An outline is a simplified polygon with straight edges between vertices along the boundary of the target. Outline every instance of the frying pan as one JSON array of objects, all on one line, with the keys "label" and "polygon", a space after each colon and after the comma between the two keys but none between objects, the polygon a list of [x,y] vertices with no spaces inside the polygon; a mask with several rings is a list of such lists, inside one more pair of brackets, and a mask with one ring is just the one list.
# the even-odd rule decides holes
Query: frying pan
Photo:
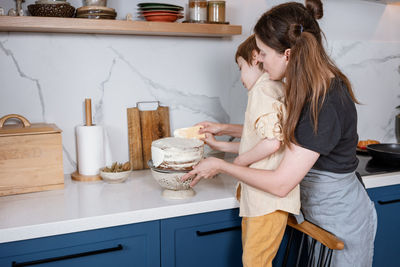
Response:
[{"label": "frying pan", "polygon": [[375,159],[384,162],[396,163],[400,165],[400,144],[390,143],[384,143],[382,144],[375,144],[367,145],[367,149],[371,156]]}]

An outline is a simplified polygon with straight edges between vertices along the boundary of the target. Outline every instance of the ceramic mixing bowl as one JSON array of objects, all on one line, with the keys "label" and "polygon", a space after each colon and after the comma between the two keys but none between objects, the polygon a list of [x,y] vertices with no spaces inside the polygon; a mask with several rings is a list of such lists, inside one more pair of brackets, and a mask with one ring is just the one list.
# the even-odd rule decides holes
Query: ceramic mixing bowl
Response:
[{"label": "ceramic mixing bowl", "polygon": [[154,168],[151,168],[151,172],[153,177],[164,190],[162,193],[163,197],[174,199],[182,199],[194,196],[195,194],[194,190],[190,186],[192,179],[189,179],[184,182],[181,181],[182,176],[186,174],[186,172],[175,172],[171,171],[169,172],[159,171]]}]

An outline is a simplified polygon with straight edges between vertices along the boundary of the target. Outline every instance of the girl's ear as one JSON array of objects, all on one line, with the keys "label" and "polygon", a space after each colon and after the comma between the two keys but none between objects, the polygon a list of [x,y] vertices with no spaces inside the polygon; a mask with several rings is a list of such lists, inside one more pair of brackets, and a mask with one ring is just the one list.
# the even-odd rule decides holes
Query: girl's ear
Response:
[{"label": "girl's ear", "polygon": [[257,65],[259,64],[259,60],[258,59],[259,53],[255,50],[253,50],[252,53],[252,63],[253,65]]}]

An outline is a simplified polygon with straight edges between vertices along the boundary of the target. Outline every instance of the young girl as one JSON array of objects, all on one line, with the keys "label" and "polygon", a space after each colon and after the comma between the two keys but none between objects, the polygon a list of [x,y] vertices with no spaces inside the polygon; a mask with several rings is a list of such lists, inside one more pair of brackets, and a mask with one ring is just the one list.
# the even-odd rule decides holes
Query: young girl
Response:
[{"label": "young girl", "polygon": [[[272,171],[255,169],[235,165],[216,158],[208,158],[200,162],[185,178],[197,175],[191,185],[195,185],[201,178],[209,178],[220,172],[226,173],[256,188],[281,197],[285,196],[301,181],[301,197],[302,209],[305,219],[334,234],[344,242],[345,246],[343,250],[334,252],[331,266],[372,266],[373,248],[377,222],[376,211],[365,190],[354,173],[358,163],[356,156],[357,134],[357,115],[355,107],[356,101],[348,79],[334,64],[325,52],[317,19],[321,18],[323,13],[321,0],[306,1],[306,6],[294,2],[278,5],[262,15],[255,27],[256,40],[260,51],[260,60],[273,81],[285,79],[285,104],[287,108],[287,117],[283,129],[283,141],[289,145],[278,168]],[[217,124],[204,128],[216,133],[229,126],[223,126]]]},{"label": "young girl", "polygon": [[[270,80],[268,75],[263,70],[257,59],[259,50],[256,44],[255,38],[253,34],[239,46],[235,58],[241,72],[241,79],[245,88],[248,89],[248,101],[243,128],[237,125],[236,128],[242,132],[236,135],[241,137],[240,143],[216,141],[212,134],[206,133],[205,141],[212,149],[228,152],[240,153],[233,163],[259,169],[272,170],[278,166],[284,154],[284,149],[281,145],[282,136],[281,125],[281,120],[284,114],[282,83]],[[243,217],[242,224],[243,265],[248,267],[259,266],[272,266],[272,262],[277,252],[286,228],[288,213],[299,214],[300,204],[299,186],[295,187],[286,197],[278,197],[243,183],[239,181],[237,189],[237,197],[240,203],[240,216]],[[203,126],[207,127],[206,121]]]}]

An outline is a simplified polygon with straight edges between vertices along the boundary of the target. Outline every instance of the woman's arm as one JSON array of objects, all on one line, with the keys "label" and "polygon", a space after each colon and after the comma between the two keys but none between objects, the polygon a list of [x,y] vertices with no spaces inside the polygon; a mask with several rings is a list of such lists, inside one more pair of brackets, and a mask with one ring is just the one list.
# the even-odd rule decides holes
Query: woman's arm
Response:
[{"label": "woman's arm", "polygon": [[237,157],[236,158],[233,163],[237,165],[244,166],[248,166],[263,159],[276,152],[280,147],[281,143],[279,140],[275,139],[267,139],[267,138],[262,140],[251,149],[241,154]]},{"label": "woman's arm", "polygon": [[198,133],[210,133],[218,136],[225,135],[236,137],[241,137],[243,129],[243,125],[237,124],[225,124],[213,122],[205,121],[204,121],[197,124],[195,125],[201,125],[204,127],[198,131],[200,132]]},{"label": "woman's arm", "polygon": [[318,153],[293,144],[285,150],[284,157],[277,169],[271,171],[251,168],[235,165],[216,158],[207,158],[194,167],[192,171],[185,175],[182,180],[195,176],[191,184],[192,187],[199,182],[202,178],[211,178],[220,172],[228,174],[249,185],[264,191],[280,197],[284,197],[301,181],[317,160],[319,156],[319,153]]}]

